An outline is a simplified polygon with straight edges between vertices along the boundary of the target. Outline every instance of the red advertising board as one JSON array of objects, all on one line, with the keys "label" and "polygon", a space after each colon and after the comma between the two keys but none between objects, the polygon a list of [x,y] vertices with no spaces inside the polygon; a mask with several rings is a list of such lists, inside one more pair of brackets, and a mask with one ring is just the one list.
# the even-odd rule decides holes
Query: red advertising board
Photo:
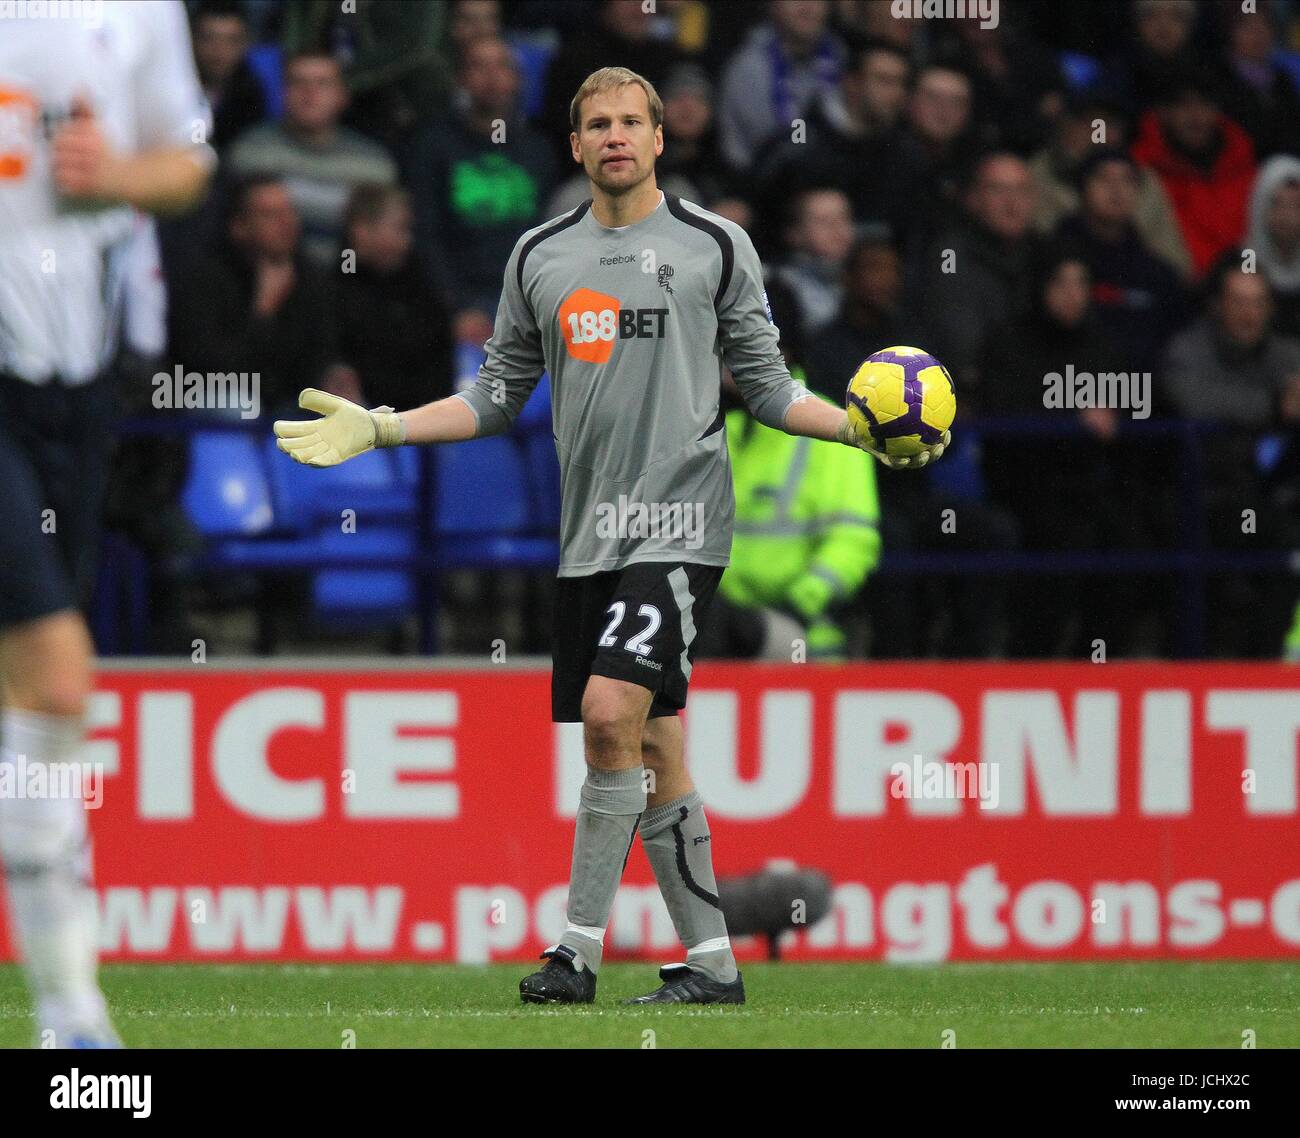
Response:
[{"label": "red advertising board", "polygon": [[[787,938],[791,958],[895,961],[1280,957],[1300,954],[1299,671],[1271,665],[972,665],[931,664],[829,666],[698,665],[685,718],[688,761],[709,809],[718,874],[749,872],[777,859],[824,870],[835,884],[832,916]],[[549,672],[505,667],[411,670],[225,669],[200,665],[105,672],[95,698],[88,760],[102,775],[102,801],[92,816],[106,958],[140,960],[414,960],[471,962],[532,957],[562,931],[573,816],[583,773],[580,726],[549,723]],[[640,848],[633,850],[607,934],[608,954],[674,959],[680,951]]]}]

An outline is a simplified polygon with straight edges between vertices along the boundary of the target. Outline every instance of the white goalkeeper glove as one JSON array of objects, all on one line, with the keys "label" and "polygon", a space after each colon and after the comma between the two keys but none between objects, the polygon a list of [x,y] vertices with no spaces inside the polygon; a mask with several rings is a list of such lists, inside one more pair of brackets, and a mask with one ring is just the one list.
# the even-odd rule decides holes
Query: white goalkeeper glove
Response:
[{"label": "white goalkeeper glove", "polygon": [[885,465],[894,469],[911,468],[920,468],[942,456],[951,439],[951,431],[945,431],[940,441],[930,446],[919,454],[912,456],[891,455],[877,448],[868,432],[856,427],[847,414],[838,432],[838,441],[850,446],[854,446],[870,453]]},{"label": "white goalkeeper glove", "polygon": [[273,426],[278,448],[300,463],[323,467],[336,465],[348,459],[376,448],[402,445],[405,440],[405,427],[399,416],[388,406],[370,410],[343,398],[312,388],[301,391],[299,402],[301,408],[318,412],[324,417],[305,421],[276,421]]}]

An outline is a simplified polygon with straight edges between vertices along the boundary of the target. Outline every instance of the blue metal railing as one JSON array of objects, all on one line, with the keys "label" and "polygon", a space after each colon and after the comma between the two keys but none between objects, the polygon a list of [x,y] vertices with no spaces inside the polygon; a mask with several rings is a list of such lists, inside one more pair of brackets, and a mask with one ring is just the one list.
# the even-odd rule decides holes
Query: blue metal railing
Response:
[{"label": "blue metal railing", "polygon": [[[1177,479],[1178,532],[1182,540],[1177,547],[1157,550],[1093,551],[969,551],[949,553],[884,551],[877,573],[951,575],[1169,575],[1177,580],[1179,609],[1176,656],[1193,659],[1205,654],[1206,588],[1209,577],[1219,574],[1300,574],[1300,550],[1223,551],[1212,549],[1207,535],[1204,454],[1204,440],[1232,430],[1223,424],[1184,420],[1120,420],[1114,445],[1149,445],[1152,441],[1171,440],[1178,445]],[[962,427],[982,438],[1086,440],[1092,437],[1074,416],[1055,418],[1001,416],[966,420]]]},{"label": "blue metal railing", "polygon": [[[1176,484],[1179,507],[1178,531],[1182,540],[1176,548],[1144,551],[1057,551],[1004,550],[945,552],[903,552],[886,550],[876,572],[897,575],[1164,575],[1177,580],[1179,607],[1177,656],[1188,658],[1204,655],[1207,578],[1217,574],[1300,574],[1300,550],[1224,551],[1210,549],[1206,531],[1203,439],[1224,430],[1217,425],[1176,420],[1125,420],[1119,425],[1117,443],[1174,440],[1179,448]],[[399,570],[415,575],[421,652],[434,653],[439,574],[443,570],[433,521],[437,471],[432,448],[422,448],[415,517],[419,530],[413,553],[363,557],[306,553],[300,558],[286,557],[275,569],[312,571],[338,568]],[[198,431],[227,430],[267,434],[266,421],[195,417],[153,417],[124,419],[117,426],[119,436],[187,436]],[[1090,436],[1072,417],[1061,421],[1043,418],[1001,417],[965,420],[960,429],[977,433],[980,440],[998,437],[1080,439]],[[249,570],[236,559],[223,558],[219,543],[199,564],[200,571]]]}]

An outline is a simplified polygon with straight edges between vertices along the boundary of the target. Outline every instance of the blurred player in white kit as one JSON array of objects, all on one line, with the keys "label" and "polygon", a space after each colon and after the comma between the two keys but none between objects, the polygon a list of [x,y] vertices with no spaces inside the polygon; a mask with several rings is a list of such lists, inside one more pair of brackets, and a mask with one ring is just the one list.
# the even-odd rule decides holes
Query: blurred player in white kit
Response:
[{"label": "blurred player in white kit", "polygon": [[0,8],[0,841],[13,943],[21,954],[36,1007],[38,1042],[45,1047],[119,1047],[97,979],[97,933],[86,809],[80,795],[5,794],[37,767],[78,762],[83,745],[87,702],[93,686],[93,644],[80,610],[93,564],[106,470],[110,401],[103,377],[116,352],[120,312],[121,264],[139,210],[165,212],[183,208],[201,197],[216,159],[207,141],[211,121],[195,72],[186,17],[180,2],[66,0],[39,6],[17,2]]}]

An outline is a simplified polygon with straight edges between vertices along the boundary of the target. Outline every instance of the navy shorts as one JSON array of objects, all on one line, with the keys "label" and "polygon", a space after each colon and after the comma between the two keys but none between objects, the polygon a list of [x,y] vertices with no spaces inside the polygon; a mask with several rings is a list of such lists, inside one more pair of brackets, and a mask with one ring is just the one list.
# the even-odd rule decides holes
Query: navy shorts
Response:
[{"label": "navy shorts", "polygon": [[92,581],[106,481],[113,404],[111,384],[101,380],[77,388],[52,382],[39,386],[0,374],[0,630],[81,605],[87,599]]},{"label": "navy shorts", "polygon": [[553,645],[552,716],[554,722],[580,722],[582,698],[589,678],[594,673],[642,685],[654,693],[649,717],[674,716],[685,704],[697,637],[724,570],[720,567],[696,564],[645,562],[581,577],[558,578],[555,599]]}]

